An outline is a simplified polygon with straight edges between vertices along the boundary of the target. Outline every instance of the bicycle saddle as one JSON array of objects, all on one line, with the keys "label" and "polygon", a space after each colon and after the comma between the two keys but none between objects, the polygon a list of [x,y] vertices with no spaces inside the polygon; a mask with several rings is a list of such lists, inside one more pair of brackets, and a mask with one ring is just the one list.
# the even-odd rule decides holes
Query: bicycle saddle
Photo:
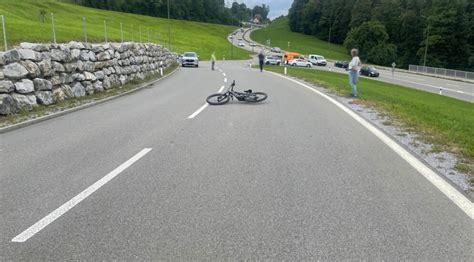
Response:
[{"label": "bicycle saddle", "polygon": [[252,93],[252,90],[250,89],[248,90],[243,91],[246,93]]}]

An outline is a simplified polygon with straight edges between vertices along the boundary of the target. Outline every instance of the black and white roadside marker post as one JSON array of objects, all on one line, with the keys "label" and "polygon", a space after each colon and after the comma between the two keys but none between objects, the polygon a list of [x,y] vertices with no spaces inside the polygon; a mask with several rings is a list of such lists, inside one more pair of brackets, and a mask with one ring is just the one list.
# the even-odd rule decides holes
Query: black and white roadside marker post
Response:
[{"label": "black and white roadside marker post", "polygon": [[7,47],[7,39],[6,34],[5,23],[5,19],[3,14],[1,17],[2,24],[2,28],[4,43],[4,48],[6,52],[8,48]]}]

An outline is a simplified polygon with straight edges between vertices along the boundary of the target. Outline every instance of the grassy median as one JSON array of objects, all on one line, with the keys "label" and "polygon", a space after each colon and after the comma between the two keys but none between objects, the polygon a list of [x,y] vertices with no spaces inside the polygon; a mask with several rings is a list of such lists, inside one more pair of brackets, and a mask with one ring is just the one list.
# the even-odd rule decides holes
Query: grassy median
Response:
[{"label": "grassy median", "polygon": [[[375,108],[399,122],[405,127],[413,130],[422,135],[423,139],[432,144],[435,150],[445,150],[456,154],[462,157],[457,167],[462,171],[473,174],[474,164],[474,104],[448,97],[384,82],[364,78],[360,78],[358,89],[360,102]],[[350,93],[347,75],[338,73],[315,70],[309,70],[301,68],[288,68],[288,74],[331,90],[347,97]],[[265,70],[283,73],[283,67],[269,66]]]}]

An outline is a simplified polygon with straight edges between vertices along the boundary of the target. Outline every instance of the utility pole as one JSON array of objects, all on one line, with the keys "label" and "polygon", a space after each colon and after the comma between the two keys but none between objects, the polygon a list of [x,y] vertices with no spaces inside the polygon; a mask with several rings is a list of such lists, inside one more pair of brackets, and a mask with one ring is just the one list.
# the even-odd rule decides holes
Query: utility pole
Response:
[{"label": "utility pole", "polygon": [[429,32],[430,28],[428,24],[427,29],[426,43],[425,48],[424,58],[424,62],[423,66],[426,67],[426,60],[428,47],[429,37]]}]

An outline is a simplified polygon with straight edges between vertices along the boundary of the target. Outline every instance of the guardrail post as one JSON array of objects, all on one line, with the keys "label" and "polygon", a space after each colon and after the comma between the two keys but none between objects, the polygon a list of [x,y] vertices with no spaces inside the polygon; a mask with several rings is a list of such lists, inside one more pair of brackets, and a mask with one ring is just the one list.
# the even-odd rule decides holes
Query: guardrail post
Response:
[{"label": "guardrail post", "polygon": [[147,29],[147,33],[148,43],[150,43],[150,31],[148,27]]},{"label": "guardrail post", "polygon": [[88,42],[87,31],[87,26],[86,17],[83,17],[83,24],[84,38],[86,43]]},{"label": "guardrail post", "polygon": [[6,35],[5,22],[4,15],[1,16],[2,26],[3,35],[4,43],[4,48],[6,52],[8,48],[7,47],[7,39]]},{"label": "guardrail post", "polygon": [[134,42],[134,26],[135,25],[131,24],[131,30],[132,38],[132,42]]},{"label": "guardrail post", "polygon": [[141,24],[139,27],[139,41],[141,44],[142,40],[141,29]]},{"label": "guardrail post", "polygon": [[57,43],[56,39],[55,24],[54,13],[51,13],[52,23],[52,27],[53,39],[53,43],[55,44]]}]

